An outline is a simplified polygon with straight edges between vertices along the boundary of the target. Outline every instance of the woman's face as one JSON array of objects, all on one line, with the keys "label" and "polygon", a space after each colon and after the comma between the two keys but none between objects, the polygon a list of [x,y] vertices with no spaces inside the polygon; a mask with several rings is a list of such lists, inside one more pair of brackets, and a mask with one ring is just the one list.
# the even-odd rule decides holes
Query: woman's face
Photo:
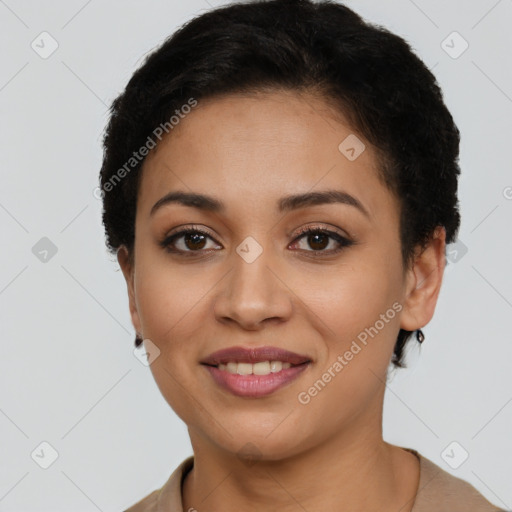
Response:
[{"label": "woman's face", "polygon": [[[128,282],[132,320],[137,330],[161,352],[150,367],[163,396],[188,426],[192,439],[235,454],[251,443],[263,458],[278,459],[293,455],[339,435],[362,436],[362,430],[380,432],[381,410],[387,369],[400,327],[418,328],[406,302],[416,283],[412,273],[403,272],[399,234],[399,205],[394,197],[378,178],[376,156],[369,143],[334,116],[321,99],[294,93],[277,92],[250,96],[233,95],[200,102],[145,159],[137,206],[134,267],[129,267],[123,250],[118,257]],[[166,195],[177,192],[205,196],[215,203],[168,201],[152,207]],[[243,350],[215,358],[214,352],[235,347]],[[298,357],[271,351],[249,352],[264,347],[289,351]],[[182,234],[169,241],[169,237],[185,229],[197,229],[205,233]],[[305,228],[317,229],[311,234],[300,233]],[[168,249],[160,244],[167,238]]]}]

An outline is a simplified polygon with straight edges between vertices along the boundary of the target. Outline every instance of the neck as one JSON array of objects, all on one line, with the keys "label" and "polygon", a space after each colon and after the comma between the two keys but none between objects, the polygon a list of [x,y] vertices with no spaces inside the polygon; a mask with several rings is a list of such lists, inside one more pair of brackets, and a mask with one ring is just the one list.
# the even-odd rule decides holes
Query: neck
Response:
[{"label": "neck", "polygon": [[378,428],[364,427],[337,434],[319,446],[281,460],[241,461],[237,455],[215,447],[203,438],[190,431],[194,454],[194,466],[182,485],[184,510],[207,510],[213,512],[232,512],[242,510],[249,512],[274,509],[282,512],[295,511],[301,508],[310,512],[329,510],[344,512],[366,511],[370,510],[410,512],[419,481],[419,463],[413,454],[382,441],[380,423]]}]

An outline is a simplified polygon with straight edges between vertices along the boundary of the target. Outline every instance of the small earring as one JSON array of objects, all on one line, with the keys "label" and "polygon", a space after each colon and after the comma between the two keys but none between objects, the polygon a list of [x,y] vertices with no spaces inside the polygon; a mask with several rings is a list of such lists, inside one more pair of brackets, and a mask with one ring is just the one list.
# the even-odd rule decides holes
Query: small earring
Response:
[{"label": "small earring", "polygon": [[143,342],[143,340],[141,336],[137,333],[136,332],[135,341],[135,346],[136,348],[140,346]]},{"label": "small earring", "polygon": [[417,329],[416,332],[416,336],[417,340],[420,344],[424,342],[425,337],[421,329]]}]

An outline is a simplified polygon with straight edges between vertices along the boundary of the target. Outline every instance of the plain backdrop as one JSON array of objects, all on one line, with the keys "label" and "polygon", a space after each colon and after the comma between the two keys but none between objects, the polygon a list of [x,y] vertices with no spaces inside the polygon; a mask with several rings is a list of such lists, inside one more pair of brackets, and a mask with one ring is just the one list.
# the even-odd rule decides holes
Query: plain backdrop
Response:
[{"label": "plain backdrop", "polygon": [[[108,0],[70,1],[0,0],[1,65],[0,70],[0,218],[2,233],[0,288],[1,361],[0,378],[0,511],[120,511],[162,485],[176,466],[192,452],[185,427],[162,398],[149,370],[133,354],[134,331],[130,321],[125,283],[116,261],[105,251],[100,202],[94,194],[102,157],[101,139],[111,105],[145,55],[188,19],[222,3],[214,0]],[[356,0],[345,2],[365,18],[386,27],[407,39],[438,79],[462,136],[460,194],[462,222],[458,241],[451,254],[434,320],[424,329],[426,339],[420,351],[413,339],[408,354],[408,369],[393,372],[388,385],[384,413],[385,440],[415,449],[449,472],[470,482],[492,502],[512,511],[512,391],[511,378],[512,250],[510,222],[512,218],[512,177],[510,161],[512,106],[511,45],[512,2],[508,0],[392,0]]]}]

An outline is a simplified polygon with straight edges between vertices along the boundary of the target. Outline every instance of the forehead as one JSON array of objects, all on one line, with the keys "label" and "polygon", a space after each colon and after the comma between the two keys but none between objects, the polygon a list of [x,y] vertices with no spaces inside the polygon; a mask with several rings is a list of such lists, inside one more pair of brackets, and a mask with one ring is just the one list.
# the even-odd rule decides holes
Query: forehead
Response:
[{"label": "forehead", "polygon": [[321,189],[340,189],[359,197],[371,215],[386,206],[394,206],[392,195],[378,177],[378,163],[374,149],[365,139],[350,126],[341,113],[333,110],[322,99],[312,95],[289,92],[274,92],[246,95],[228,95],[200,101],[158,145],[145,159],[139,191],[138,214],[147,216],[155,202],[169,191],[179,190],[219,196],[228,207],[237,204],[253,211],[258,208],[268,211],[269,205],[285,194],[295,194]]}]

